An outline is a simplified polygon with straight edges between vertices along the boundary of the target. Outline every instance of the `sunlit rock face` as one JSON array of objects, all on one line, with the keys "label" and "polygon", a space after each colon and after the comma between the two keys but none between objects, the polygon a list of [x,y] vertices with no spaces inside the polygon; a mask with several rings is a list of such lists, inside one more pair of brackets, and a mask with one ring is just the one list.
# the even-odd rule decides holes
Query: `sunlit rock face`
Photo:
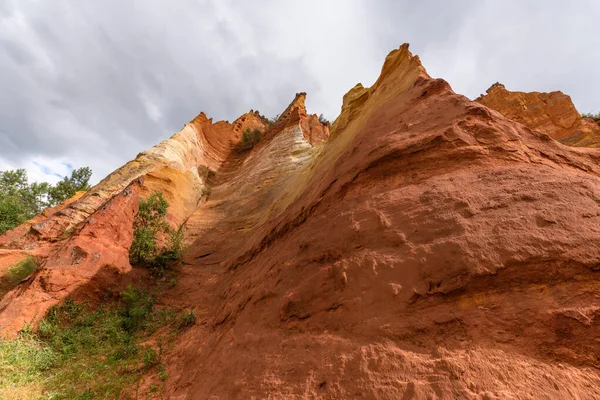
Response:
[{"label": "sunlit rock face", "polygon": [[[387,56],[380,76],[370,89],[358,84],[345,95],[340,115],[331,125],[305,112],[305,93],[299,93],[276,121],[269,122],[253,110],[232,123],[213,122],[202,113],[181,131],[114,172],[81,198],[0,237],[3,254],[35,254],[43,261],[40,271],[0,300],[0,326],[4,334],[12,334],[66,296],[86,294],[93,297],[131,272],[127,257],[139,198],[160,190],[172,205],[168,220],[173,226],[184,223],[188,246],[176,284],[160,301],[194,308],[197,323],[179,336],[164,360],[168,374],[163,397],[179,399],[292,398],[355,399],[529,399],[600,398],[600,327],[600,163],[600,150],[563,146],[566,137],[550,127],[574,124],[565,110],[555,124],[526,122],[479,99],[475,102],[453,92],[447,82],[430,76],[405,44]],[[237,144],[247,130],[260,132],[262,140],[250,151],[240,151]],[[203,166],[215,171],[215,176],[205,177]],[[157,378],[149,373],[144,384]]]},{"label": "sunlit rock face", "polygon": [[502,84],[496,83],[487,90],[486,94],[479,97],[476,101],[490,108],[499,112],[506,117],[523,124],[532,129],[545,133],[564,144],[577,147],[600,147],[600,122],[587,118],[583,118],[573,104],[570,97],[558,91],[548,93],[532,92],[513,92],[506,89]]}]

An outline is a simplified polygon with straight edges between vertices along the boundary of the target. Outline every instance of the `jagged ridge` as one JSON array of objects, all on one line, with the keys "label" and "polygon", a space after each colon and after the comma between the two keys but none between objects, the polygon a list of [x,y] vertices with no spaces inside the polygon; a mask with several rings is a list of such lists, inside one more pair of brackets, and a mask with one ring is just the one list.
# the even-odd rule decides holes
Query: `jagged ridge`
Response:
[{"label": "jagged ridge", "polygon": [[[454,93],[445,81],[431,78],[405,44],[388,55],[379,78],[370,89],[357,84],[346,96],[329,138],[327,125],[316,125],[304,108],[304,94],[300,92],[259,144],[246,157],[232,152],[232,137],[246,129],[242,122],[235,133],[223,121],[212,125],[202,116],[193,124],[200,146],[168,167],[183,173],[203,162],[218,171],[210,198],[194,207],[186,223],[190,247],[177,285],[163,300],[166,304],[193,305],[199,322],[178,339],[167,358],[166,398],[391,398],[530,398],[542,392],[547,398],[600,397],[597,350],[600,287],[596,283],[600,267],[598,222],[600,218],[600,156],[595,149],[569,148],[486,107]],[[122,231],[111,252],[119,260],[125,257],[136,200],[148,182],[135,172],[125,191],[110,200],[55,254],[36,277],[3,300],[0,321],[10,321],[4,328],[17,329],[27,300],[42,292],[45,304],[58,301],[71,289],[52,292],[61,285],[58,276],[72,273],[76,261],[92,272],[94,252],[84,262],[75,248],[87,236],[109,238]],[[100,267],[88,276],[79,272],[77,281],[89,280],[108,268]],[[247,120],[265,124],[253,112]],[[166,151],[157,151],[157,160],[165,160]],[[142,386],[156,378],[149,374]],[[34,309],[43,310],[36,299]]]}]

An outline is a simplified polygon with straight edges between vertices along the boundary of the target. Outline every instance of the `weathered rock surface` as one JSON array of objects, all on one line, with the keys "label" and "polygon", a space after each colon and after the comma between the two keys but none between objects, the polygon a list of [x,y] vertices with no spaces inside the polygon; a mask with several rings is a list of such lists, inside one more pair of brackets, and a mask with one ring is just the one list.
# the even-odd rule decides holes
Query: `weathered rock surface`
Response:
[{"label": "weathered rock surface", "polygon": [[[540,130],[533,130],[453,92],[445,81],[431,78],[405,44],[387,57],[380,76],[372,87],[355,86],[344,98],[341,113],[330,128],[306,113],[301,92],[271,128],[254,112],[239,124],[212,123],[202,114],[173,137],[112,174],[83,198],[48,219],[47,226],[78,226],[70,238],[54,243],[38,222],[18,237],[18,228],[2,239],[6,247],[56,246],[39,273],[0,302],[0,322],[8,332],[18,329],[29,300],[38,312],[90,280],[95,291],[127,269],[126,254],[139,192],[171,189],[169,200],[178,206],[171,217],[174,224],[185,220],[189,246],[177,285],[163,298],[164,303],[192,306],[197,316],[196,324],[179,337],[165,360],[169,374],[164,398],[182,399],[293,398],[438,399],[587,399],[600,398],[600,151],[593,149],[565,147]],[[264,139],[246,156],[231,149],[247,126],[254,129],[266,129]],[[193,169],[205,164],[216,172],[208,200],[200,197],[203,180]],[[102,193],[104,207],[86,207],[95,193]],[[69,218],[87,213],[80,210],[93,210],[72,225]],[[103,238],[97,245],[87,238]]]},{"label": "weathered rock surface", "polygon": [[47,210],[21,226],[0,236],[0,249],[35,256],[43,267],[17,289],[0,299],[0,333],[12,335],[27,323],[41,318],[49,307],[68,296],[88,290],[93,291],[131,271],[127,254],[132,240],[132,225],[140,195],[144,196],[151,192],[161,191],[170,204],[168,219],[173,227],[183,223],[202,200],[207,178],[201,168],[217,169],[223,164],[245,129],[257,129],[264,132],[269,122],[252,110],[231,124],[221,121],[214,123],[202,113],[169,139],[146,151],[108,176],[86,193],[80,193],[59,206]]},{"label": "weathered rock surface", "polygon": [[487,90],[485,94],[475,100],[498,112],[508,118],[523,124],[532,129],[543,132],[564,144],[577,147],[600,147],[600,123],[582,117],[573,104],[570,97],[559,91],[549,93],[529,92],[513,92],[506,89],[502,84],[496,83]]}]

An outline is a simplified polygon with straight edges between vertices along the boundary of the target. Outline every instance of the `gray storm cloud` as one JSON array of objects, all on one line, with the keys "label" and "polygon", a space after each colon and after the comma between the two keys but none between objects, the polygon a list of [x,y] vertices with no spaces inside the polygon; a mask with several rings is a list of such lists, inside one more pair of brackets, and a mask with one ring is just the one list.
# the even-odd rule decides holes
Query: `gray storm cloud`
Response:
[{"label": "gray storm cloud", "polygon": [[280,112],[298,91],[307,91],[309,111],[335,118],[340,108],[342,95],[358,81],[370,85],[376,78],[386,53],[404,42],[410,42],[413,52],[419,54],[431,75],[448,80],[456,91],[474,98],[498,80],[512,90],[563,91],[571,95],[579,111],[600,111],[600,80],[596,79],[600,64],[599,2],[592,0],[569,3],[558,1],[432,1],[251,1],[68,1],[39,2],[24,0],[0,0],[0,168],[27,167],[33,177],[56,179],[35,165],[59,169],[67,162],[75,166],[90,165],[97,181],[144,149],[171,135],[202,110],[216,119],[232,120],[252,108],[270,117]]}]

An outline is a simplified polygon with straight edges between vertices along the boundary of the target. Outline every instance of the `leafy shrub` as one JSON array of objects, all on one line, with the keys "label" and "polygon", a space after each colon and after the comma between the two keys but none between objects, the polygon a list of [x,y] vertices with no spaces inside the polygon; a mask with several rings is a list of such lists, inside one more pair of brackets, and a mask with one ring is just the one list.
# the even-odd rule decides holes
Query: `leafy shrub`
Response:
[{"label": "leafy shrub", "polygon": [[269,129],[276,123],[280,116],[280,114],[277,114],[276,116],[268,120],[268,127]]},{"label": "leafy shrub", "polygon": [[145,227],[140,227],[134,231],[134,238],[129,252],[130,256],[130,262],[133,264],[149,264],[156,258],[158,250],[157,249],[157,235],[155,230]]},{"label": "leafy shrub", "polygon": [[123,311],[123,328],[130,332],[136,331],[151,312],[155,302],[155,299],[146,293],[131,285],[128,285],[127,289],[121,293],[121,298],[125,304],[125,308]]},{"label": "leafy shrub", "polygon": [[[139,209],[134,221],[134,231],[132,244],[129,251],[130,262],[135,265],[145,265],[160,273],[168,267],[169,262],[180,258],[183,252],[184,240],[183,226],[181,226],[176,230],[170,229],[166,221],[166,216],[168,209],[168,203],[163,197],[161,192],[151,194],[147,199],[141,199],[139,203]],[[158,241],[164,241],[167,245],[160,247]]]},{"label": "leafy shrub", "polygon": [[146,347],[143,353],[143,362],[145,369],[149,369],[159,363],[159,356],[157,352],[151,347]]},{"label": "leafy shrub", "polygon": [[158,366],[158,375],[161,380],[164,381],[168,378],[169,374],[166,370],[164,366],[162,364]]},{"label": "leafy shrub", "polygon": [[192,308],[189,311],[182,314],[181,319],[178,326],[182,330],[187,328],[193,325],[195,321],[196,317],[196,315]]},{"label": "leafy shrub", "polygon": [[171,230],[168,237],[167,246],[163,253],[165,255],[169,257],[170,259],[175,260],[179,259],[183,255],[184,247],[184,242],[185,238],[183,228],[183,224],[179,228],[175,230]]},{"label": "leafy shrub", "polygon": [[262,133],[256,128],[253,132],[249,127],[243,134],[241,139],[237,146],[238,151],[242,152],[247,151],[253,148],[260,141],[262,137]]},{"label": "leafy shrub", "polygon": [[600,112],[596,113],[598,114],[590,113],[582,113],[581,116],[585,118],[589,118],[594,120],[595,121],[600,121]]},{"label": "leafy shrub", "polygon": [[216,173],[207,166],[203,165],[198,168],[199,175],[205,179],[208,178],[214,177]]}]

